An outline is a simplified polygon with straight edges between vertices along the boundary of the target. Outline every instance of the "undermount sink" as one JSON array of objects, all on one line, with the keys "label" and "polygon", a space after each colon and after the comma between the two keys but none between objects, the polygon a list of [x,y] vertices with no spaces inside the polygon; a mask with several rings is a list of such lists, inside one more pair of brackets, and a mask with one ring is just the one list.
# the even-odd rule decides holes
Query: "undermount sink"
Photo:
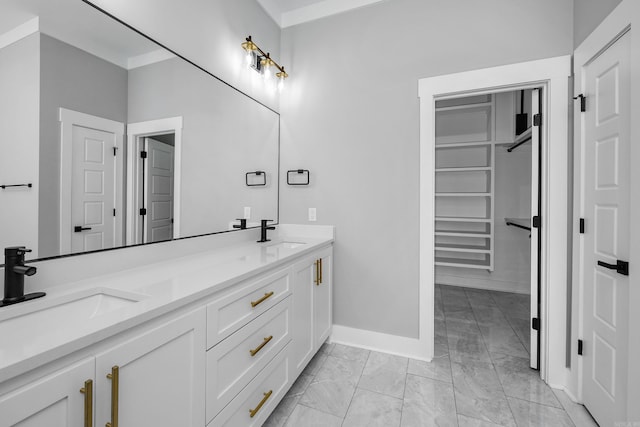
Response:
[{"label": "undermount sink", "polygon": [[69,325],[81,325],[85,322],[105,314],[135,304],[146,297],[143,295],[103,288],[82,291],[50,300],[44,299],[30,303],[21,303],[11,306],[14,310],[7,310],[6,314],[0,311],[0,336],[9,336],[21,331],[26,333],[35,329],[42,329],[48,327],[55,329]]},{"label": "undermount sink", "polygon": [[299,242],[292,242],[284,241],[282,242],[275,243],[267,247],[272,248],[293,249],[294,249],[304,245],[307,243]]}]

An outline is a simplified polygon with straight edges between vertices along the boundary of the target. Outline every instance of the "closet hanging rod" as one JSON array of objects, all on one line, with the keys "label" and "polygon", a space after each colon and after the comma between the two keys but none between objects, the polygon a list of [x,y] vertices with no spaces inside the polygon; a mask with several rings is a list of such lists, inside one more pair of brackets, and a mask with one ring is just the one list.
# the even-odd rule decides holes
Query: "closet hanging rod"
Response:
[{"label": "closet hanging rod", "polygon": [[526,142],[532,139],[532,128],[530,127],[521,134],[517,136],[513,144],[508,147],[506,151],[511,152]]},{"label": "closet hanging rod", "polygon": [[510,221],[506,221],[506,225],[508,226],[512,226],[523,229],[530,231],[531,231],[531,228],[529,227],[524,226]]}]

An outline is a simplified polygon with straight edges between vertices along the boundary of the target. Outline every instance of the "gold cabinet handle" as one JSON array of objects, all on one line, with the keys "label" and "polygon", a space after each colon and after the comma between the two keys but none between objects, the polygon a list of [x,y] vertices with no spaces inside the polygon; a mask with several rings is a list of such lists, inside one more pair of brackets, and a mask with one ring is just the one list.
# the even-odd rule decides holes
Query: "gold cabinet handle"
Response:
[{"label": "gold cabinet handle", "polygon": [[320,283],[319,281],[320,275],[319,264],[319,260],[317,260],[314,262],[315,268],[315,274],[314,283],[317,287]]},{"label": "gold cabinet handle", "polygon": [[320,258],[319,261],[319,283],[322,284],[323,282],[322,276],[323,274],[322,262],[322,258]]},{"label": "gold cabinet handle", "polygon": [[264,338],[264,340],[259,346],[252,350],[249,350],[250,353],[252,357],[256,355],[267,343],[273,339],[273,338],[272,334],[271,336],[267,337]]},{"label": "gold cabinet handle", "polygon": [[254,308],[272,296],[274,293],[272,290],[271,292],[265,293],[263,297],[262,297],[256,301],[252,301],[251,304],[252,308]]},{"label": "gold cabinet handle", "polygon": [[264,396],[263,398],[255,408],[256,409],[251,409],[249,410],[250,414],[251,419],[252,418],[258,413],[261,408],[266,402],[270,397],[272,394],[272,390],[269,391],[265,393],[264,394],[263,392]]},{"label": "gold cabinet handle", "polygon": [[93,427],[93,380],[90,379],[85,381],[84,387],[80,389],[80,393],[84,393],[84,427]]},{"label": "gold cabinet handle", "polygon": [[118,427],[118,410],[119,388],[119,368],[117,365],[112,367],[112,371],[109,375],[108,373],[106,378],[111,379],[112,383],[111,396],[111,422],[106,423],[105,427]]}]

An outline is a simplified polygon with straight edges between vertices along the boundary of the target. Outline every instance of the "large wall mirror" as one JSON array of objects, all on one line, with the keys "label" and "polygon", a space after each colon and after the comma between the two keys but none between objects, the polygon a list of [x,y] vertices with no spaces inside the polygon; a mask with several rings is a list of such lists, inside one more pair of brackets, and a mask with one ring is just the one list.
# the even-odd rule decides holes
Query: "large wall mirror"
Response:
[{"label": "large wall mirror", "polygon": [[0,247],[23,245],[33,249],[30,260],[233,230],[237,218],[248,217],[248,227],[257,225],[260,219],[278,220],[279,114],[81,0],[0,0]]}]

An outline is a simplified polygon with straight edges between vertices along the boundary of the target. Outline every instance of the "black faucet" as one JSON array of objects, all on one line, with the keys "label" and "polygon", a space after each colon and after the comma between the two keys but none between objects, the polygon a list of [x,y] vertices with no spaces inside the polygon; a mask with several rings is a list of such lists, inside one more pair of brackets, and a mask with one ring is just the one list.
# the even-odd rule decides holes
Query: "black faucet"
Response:
[{"label": "black faucet", "polygon": [[247,219],[243,218],[238,218],[236,219],[240,221],[240,224],[235,224],[234,223],[233,228],[240,229],[246,229],[247,227]]},{"label": "black faucet", "polygon": [[24,265],[24,254],[32,251],[22,246],[17,247],[9,247],[5,248],[4,283],[4,298],[0,303],[0,307],[14,304],[46,296],[44,292],[40,292],[24,295],[24,276],[33,276],[37,271],[36,267]]},{"label": "black faucet", "polygon": [[274,230],[277,228],[274,226],[267,226],[267,223],[274,220],[267,220],[263,219],[262,221],[261,219],[261,239],[256,242],[261,243],[270,241],[270,239],[267,239],[267,230]]}]

